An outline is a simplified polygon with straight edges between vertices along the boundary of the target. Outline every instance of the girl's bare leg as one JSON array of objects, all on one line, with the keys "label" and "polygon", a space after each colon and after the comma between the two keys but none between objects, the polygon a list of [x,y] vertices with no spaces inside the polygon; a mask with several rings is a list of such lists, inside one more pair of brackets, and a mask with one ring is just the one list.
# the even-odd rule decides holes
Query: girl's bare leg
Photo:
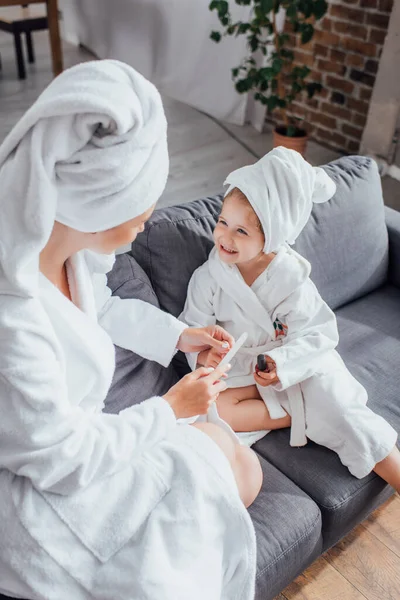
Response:
[{"label": "girl's bare leg", "polygon": [[269,430],[290,427],[292,418],[288,415],[279,419],[271,419],[269,412],[265,404],[262,400],[256,385],[239,388],[230,388],[220,393],[217,402],[218,412],[222,419],[226,421],[232,428],[235,432],[245,432],[261,430]]},{"label": "girl's bare leg", "polygon": [[249,448],[236,444],[230,436],[223,429],[216,425],[211,423],[196,423],[192,425],[199,429],[209,436],[221,449],[230,462],[236,481],[240,497],[246,508],[250,506],[257,496],[261,488],[263,477],[261,466],[257,455]]},{"label": "girl's bare leg", "polygon": [[390,485],[400,494],[400,453],[397,447],[395,446],[388,456],[377,464],[374,469],[375,472]]}]

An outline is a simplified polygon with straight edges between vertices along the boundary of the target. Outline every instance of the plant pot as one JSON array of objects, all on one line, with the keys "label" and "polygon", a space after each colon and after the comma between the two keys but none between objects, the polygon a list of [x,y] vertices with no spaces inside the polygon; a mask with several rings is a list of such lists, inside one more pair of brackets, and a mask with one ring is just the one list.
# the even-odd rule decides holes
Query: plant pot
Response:
[{"label": "plant pot", "polygon": [[274,147],[281,146],[291,149],[295,150],[304,156],[308,140],[308,135],[306,131],[299,129],[298,131],[298,135],[294,136],[290,136],[285,135],[286,128],[282,126],[275,128],[273,135]]}]

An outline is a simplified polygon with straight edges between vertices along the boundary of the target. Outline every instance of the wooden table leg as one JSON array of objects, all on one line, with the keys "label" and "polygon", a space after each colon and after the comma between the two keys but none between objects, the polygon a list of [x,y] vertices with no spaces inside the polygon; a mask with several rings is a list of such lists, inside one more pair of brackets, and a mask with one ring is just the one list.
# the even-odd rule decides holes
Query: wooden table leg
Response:
[{"label": "wooden table leg", "polygon": [[53,73],[55,77],[63,71],[63,63],[61,43],[59,28],[57,0],[46,0],[47,4],[47,12],[49,32],[52,59]]}]

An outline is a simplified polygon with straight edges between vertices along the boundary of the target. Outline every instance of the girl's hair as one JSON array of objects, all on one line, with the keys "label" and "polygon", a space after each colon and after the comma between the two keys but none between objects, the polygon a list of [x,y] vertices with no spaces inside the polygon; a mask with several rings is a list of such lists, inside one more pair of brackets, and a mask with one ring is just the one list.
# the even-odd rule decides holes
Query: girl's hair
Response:
[{"label": "girl's hair", "polygon": [[223,202],[229,198],[234,195],[235,197],[248,207],[250,214],[250,219],[263,234],[263,228],[261,222],[258,217],[244,193],[238,188],[235,187],[227,194],[223,200]]}]

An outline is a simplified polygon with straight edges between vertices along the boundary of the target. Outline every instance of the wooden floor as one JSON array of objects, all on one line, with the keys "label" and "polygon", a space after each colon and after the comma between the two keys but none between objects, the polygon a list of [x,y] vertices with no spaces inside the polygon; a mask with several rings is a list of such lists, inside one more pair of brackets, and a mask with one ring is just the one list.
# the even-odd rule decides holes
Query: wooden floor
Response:
[{"label": "wooden floor", "polygon": [[[400,499],[396,496],[315,563],[275,599],[277,600],[400,600]],[[164,98],[165,108],[169,126],[169,145],[171,160],[170,178],[158,206],[166,206],[191,200],[206,195],[220,192],[225,177],[233,169],[253,162],[272,147],[272,138],[270,129],[260,136],[250,127],[242,128],[220,124],[195,110],[171,99]],[[0,73],[0,142],[52,78],[47,32],[37,32],[34,36],[37,61],[35,65],[28,65],[28,79],[20,82],[16,73],[12,36],[0,32],[0,51],[2,59],[2,69]],[[308,159],[314,164],[322,164],[338,157],[337,153],[311,142],[308,151]],[[69,66],[92,58],[89,52],[64,44],[64,65]],[[383,184],[389,190],[385,194],[385,203],[400,208],[400,183],[392,180]]]},{"label": "wooden floor", "polygon": [[315,562],[300,576],[280,594],[274,600],[400,600],[400,496],[394,496],[340,542]]}]

